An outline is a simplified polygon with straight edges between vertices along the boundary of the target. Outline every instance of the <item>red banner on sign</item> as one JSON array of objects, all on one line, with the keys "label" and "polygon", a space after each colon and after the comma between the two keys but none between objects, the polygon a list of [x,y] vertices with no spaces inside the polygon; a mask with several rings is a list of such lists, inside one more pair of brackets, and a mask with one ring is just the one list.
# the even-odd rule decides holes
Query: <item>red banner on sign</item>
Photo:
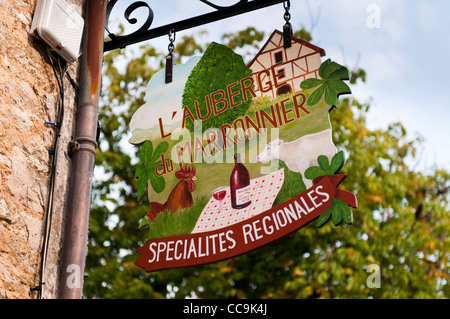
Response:
[{"label": "red banner on sign", "polygon": [[312,187],[291,199],[258,215],[239,223],[212,231],[187,235],[150,239],[140,248],[135,251],[140,255],[134,264],[148,272],[165,269],[199,265],[211,263],[226,259],[249,252],[290,234],[300,229],[318,217],[331,207],[333,198],[340,199],[352,207],[357,208],[357,200],[355,195],[350,192],[337,189],[341,182],[345,179],[347,175],[331,175],[318,178]]}]

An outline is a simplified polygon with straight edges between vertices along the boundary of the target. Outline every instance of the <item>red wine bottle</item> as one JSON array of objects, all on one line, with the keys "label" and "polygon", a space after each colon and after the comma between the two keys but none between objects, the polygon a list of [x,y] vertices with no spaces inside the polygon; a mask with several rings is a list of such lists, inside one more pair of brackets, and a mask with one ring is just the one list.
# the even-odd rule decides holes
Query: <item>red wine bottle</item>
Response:
[{"label": "red wine bottle", "polygon": [[241,163],[240,155],[239,153],[234,155],[235,165],[232,171],[230,179],[231,202],[233,209],[241,209],[246,207],[251,204],[250,195],[250,178],[249,173],[246,167]]}]

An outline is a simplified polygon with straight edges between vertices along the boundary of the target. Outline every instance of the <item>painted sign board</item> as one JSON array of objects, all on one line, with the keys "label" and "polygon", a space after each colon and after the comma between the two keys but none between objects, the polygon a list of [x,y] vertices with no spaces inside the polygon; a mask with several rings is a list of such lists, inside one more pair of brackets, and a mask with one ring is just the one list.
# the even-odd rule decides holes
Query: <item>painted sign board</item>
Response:
[{"label": "painted sign board", "polygon": [[148,271],[205,264],[229,258],[249,252],[298,230],[317,218],[319,227],[330,219],[336,224],[353,221],[350,207],[357,207],[356,197],[350,192],[337,189],[347,175],[337,175],[344,163],[344,153],[334,146],[329,116],[340,95],[351,93],[345,81],[349,75],[346,68],[330,60],[322,61],[326,51],[293,36],[291,48],[283,48],[283,33],[275,30],[260,51],[247,66],[241,57],[225,46],[213,42],[201,57],[194,57],[185,63],[173,66],[173,81],[166,84],[164,70],[157,73],[150,79],[146,93],[146,103],[137,110],[130,123],[132,134],[130,142],[140,146],[140,164],[136,171],[139,198],[147,196],[151,208],[138,227],[148,233],[148,241],[137,250],[139,257],[134,264]]}]

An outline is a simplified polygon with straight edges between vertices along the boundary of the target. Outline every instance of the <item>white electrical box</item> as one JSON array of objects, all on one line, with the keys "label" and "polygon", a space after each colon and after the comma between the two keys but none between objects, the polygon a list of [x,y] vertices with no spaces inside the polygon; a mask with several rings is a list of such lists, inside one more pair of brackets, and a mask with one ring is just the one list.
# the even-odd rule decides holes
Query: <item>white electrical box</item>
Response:
[{"label": "white electrical box", "polygon": [[69,63],[75,62],[79,57],[81,41],[83,36],[84,20],[72,7],[63,0],[38,0],[37,3],[30,33],[36,34],[41,38],[62,57]]}]

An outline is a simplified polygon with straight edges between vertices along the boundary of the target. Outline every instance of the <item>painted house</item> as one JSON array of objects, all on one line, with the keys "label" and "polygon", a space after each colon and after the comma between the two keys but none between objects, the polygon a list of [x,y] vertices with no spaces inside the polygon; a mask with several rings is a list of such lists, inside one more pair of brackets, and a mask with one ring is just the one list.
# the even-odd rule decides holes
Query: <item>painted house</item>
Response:
[{"label": "painted house", "polygon": [[321,58],[326,55],[324,50],[308,42],[292,36],[292,47],[285,49],[283,43],[283,33],[277,30],[275,30],[266,43],[251,62],[247,66],[253,71],[253,76],[255,80],[255,92],[259,97],[267,96],[273,98],[283,94],[300,90],[300,83],[307,78],[319,78],[318,70],[322,62]]}]

